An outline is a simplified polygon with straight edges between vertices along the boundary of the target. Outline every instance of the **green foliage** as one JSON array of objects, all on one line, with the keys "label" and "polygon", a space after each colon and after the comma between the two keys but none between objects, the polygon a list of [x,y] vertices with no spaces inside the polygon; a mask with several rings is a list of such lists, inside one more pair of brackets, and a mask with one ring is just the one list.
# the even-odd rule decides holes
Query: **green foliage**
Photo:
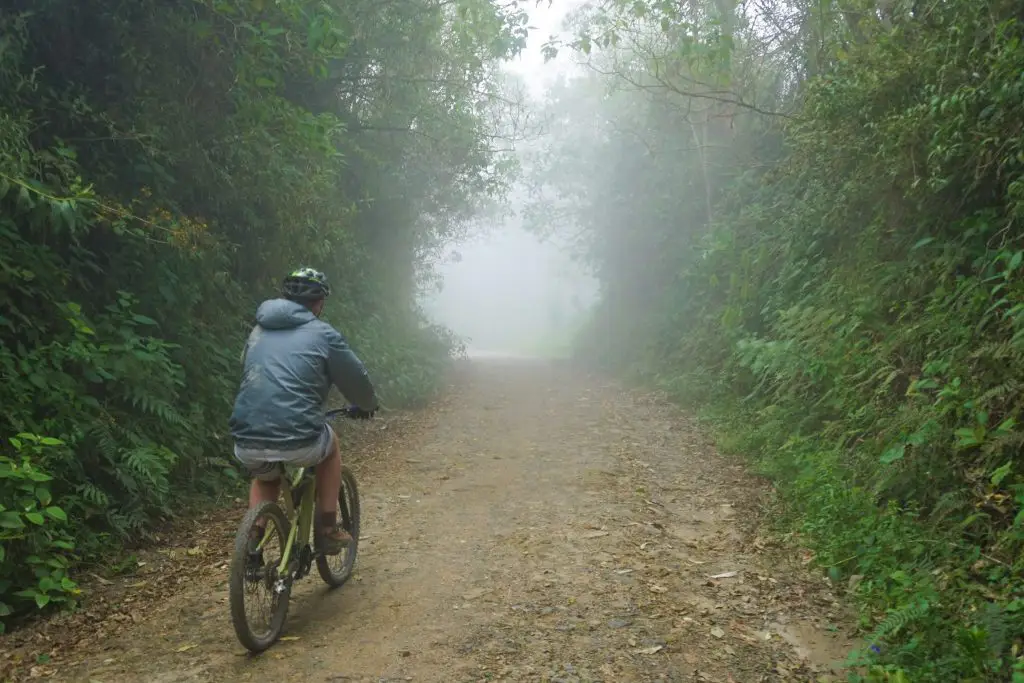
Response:
[{"label": "green foliage", "polygon": [[[1021,381],[1024,371],[1024,232],[1024,149],[1019,126],[1024,117],[1024,30],[1013,2],[958,0],[919,7],[890,2],[884,11],[867,2],[796,5],[803,31],[816,36],[811,47],[797,39],[786,60],[773,50],[756,71],[740,68],[764,53],[763,34],[739,31],[729,67],[732,89],[713,95],[705,88],[722,66],[679,58],[656,26],[634,32],[630,45],[598,58],[605,73],[569,88],[555,106],[588,101],[601,134],[579,165],[597,169],[600,159],[616,159],[571,192],[576,223],[587,228],[578,247],[601,277],[605,295],[578,349],[583,356],[658,387],[714,416],[726,446],[752,456],[778,486],[780,523],[798,531],[836,582],[862,576],[855,588],[867,644],[850,658],[868,681],[1016,681],[1024,677],[1024,482]],[[786,116],[737,115],[739,101],[758,111],[786,112]]]},{"label": "green foliage", "polygon": [[[239,377],[239,352],[259,300],[275,295],[278,278],[298,265],[311,263],[328,272],[337,287],[326,313],[365,359],[389,408],[421,402],[432,393],[458,343],[445,331],[428,326],[414,304],[418,283],[428,276],[430,255],[459,233],[464,219],[504,185],[506,163],[491,145],[491,114],[500,87],[493,65],[522,46],[525,16],[514,4],[500,10],[483,0],[436,3],[421,1],[245,0],[14,0],[0,14],[0,398],[1,462],[48,478],[44,525],[10,542],[29,545],[42,564],[16,565],[8,552],[0,561],[0,619],[59,602],[75,591],[65,571],[73,559],[109,557],[112,546],[138,539],[193,498],[211,499],[237,479],[225,428]],[[5,510],[22,516],[22,480],[8,473],[0,490]],[[21,434],[43,435],[64,445],[29,451]],[[45,517],[50,508],[66,512],[67,523]]]},{"label": "green foliage", "polygon": [[[8,602],[0,601],[0,617],[6,617],[23,609],[25,605],[41,609],[52,603],[66,603],[78,594],[78,588],[68,575],[68,553],[74,550],[73,540],[67,529],[68,513],[54,502],[51,486],[53,478],[45,469],[53,460],[53,453],[66,445],[61,440],[24,433],[10,439],[15,458],[0,456],[0,577],[0,592]],[[4,623],[0,622],[0,634]]]}]

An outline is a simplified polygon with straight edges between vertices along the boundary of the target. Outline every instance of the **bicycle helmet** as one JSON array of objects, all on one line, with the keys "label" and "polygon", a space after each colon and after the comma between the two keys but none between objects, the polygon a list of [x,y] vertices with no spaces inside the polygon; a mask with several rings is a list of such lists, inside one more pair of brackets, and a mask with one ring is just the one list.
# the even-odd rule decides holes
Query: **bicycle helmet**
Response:
[{"label": "bicycle helmet", "polygon": [[285,298],[300,302],[311,302],[326,298],[330,295],[330,287],[327,277],[323,272],[307,267],[302,267],[290,273],[284,280],[282,286],[282,293]]}]

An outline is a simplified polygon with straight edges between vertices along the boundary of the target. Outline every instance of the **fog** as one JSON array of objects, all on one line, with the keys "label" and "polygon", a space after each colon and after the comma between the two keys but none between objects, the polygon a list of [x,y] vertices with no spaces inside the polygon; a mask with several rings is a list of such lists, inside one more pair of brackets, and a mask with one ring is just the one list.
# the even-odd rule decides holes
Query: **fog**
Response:
[{"label": "fog", "polygon": [[447,326],[465,339],[471,355],[494,353],[518,355],[566,355],[573,336],[596,299],[596,284],[582,266],[572,260],[564,248],[549,240],[542,240],[525,229],[517,217],[511,216],[481,236],[452,248],[452,256],[439,268],[444,280],[441,291],[427,298],[424,305],[432,319]]},{"label": "fog", "polygon": [[[471,355],[496,354],[559,356],[567,354],[572,340],[597,298],[597,284],[586,268],[555,235],[540,236],[527,228],[525,218],[531,198],[524,179],[518,180],[505,199],[504,208],[489,225],[477,226],[463,242],[451,246],[436,269],[443,280],[439,291],[427,292],[422,303],[430,319],[447,327],[464,339]],[[527,48],[516,61],[504,65],[508,75],[525,85],[528,99],[540,102],[554,83],[574,69],[567,54],[545,63],[541,47],[552,36],[562,33],[562,23],[567,13],[582,3],[578,0],[565,0],[530,8],[532,30]],[[520,144],[519,162],[528,164],[530,151],[543,148],[542,134]]]}]

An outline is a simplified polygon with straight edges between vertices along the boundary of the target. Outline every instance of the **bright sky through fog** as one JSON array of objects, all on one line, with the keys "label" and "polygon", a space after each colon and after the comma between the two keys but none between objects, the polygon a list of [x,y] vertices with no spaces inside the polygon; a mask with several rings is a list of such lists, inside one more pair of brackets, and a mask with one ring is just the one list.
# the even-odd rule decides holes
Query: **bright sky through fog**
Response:
[{"label": "bright sky through fog", "polygon": [[[461,261],[441,263],[439,270],[444,279],[443,291],[425,296],[425,309],[432,318],[467,339],[472,350],[480,352],[541,352],[557,341],[564,345],[595,295],[595,282],[551,243],[543,243],[522,228],[519,215],[501,217],[474,240],[453,247],[462,257]],[[546,89],[572,66],[572,53],[563,49],[555,60],[545,63],[542,48],[552,35],[561,34],[561,22],[569,11],[582,4],[584,0],[555,0],[549,8],[547,0],[535,6],[532,0],[528,8],[531,30],[526,49],[517,59],[504,65],[504,69],[523,78],[534,102],[526,106],[542,107]],[[523,210],[528,195],[518,186],[510,195],[512,211],[518,214]]]},{"label": "bright sky through fog", "polygon": [[584,4],[584,0],[554,0],[549,8],[548,0],[540,0],[539,5],[529,7],[530,26],[535,28],[530,33],[527,47],[519,57],[506,65],[507,69],[521,76],[526,80],[532,96],[540,97],[545,89],[558,75],[566,70],[565,53],[545,65],[542,48],[551,35],[561,34],[561,23],[569,11]]}]

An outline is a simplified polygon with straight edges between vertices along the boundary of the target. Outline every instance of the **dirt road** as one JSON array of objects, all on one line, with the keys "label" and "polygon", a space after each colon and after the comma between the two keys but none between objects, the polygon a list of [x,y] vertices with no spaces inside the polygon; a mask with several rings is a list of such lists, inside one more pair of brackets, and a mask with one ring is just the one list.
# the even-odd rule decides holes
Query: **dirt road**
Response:
[{"label": "dirt road", "polygon": [[803,567],[796,552],[773,547],[757,536],[755,521],[764,487],[720,455],[677,410],[556,363],[487,359],[461,372],[447,399],[409,424],[395,423],[377,435],[377,456],[357,462],[365,518],[355,581],[329,593],[314,574],[297,587],[283,641],[259,658],[248,657],[233,636],[226,603],[226,559],[239,508],[197,524],[195,533],[154,554],[101,605],[93,607],[95,624],[72,638],[59,636],[71,621],[41,631],[34,646],[52,644],[52,655],[34,667],[37,678],[96,682],[261,681],[693,681],[737,682],[815,680],[847,651],[842,610],[826,582]]}]

